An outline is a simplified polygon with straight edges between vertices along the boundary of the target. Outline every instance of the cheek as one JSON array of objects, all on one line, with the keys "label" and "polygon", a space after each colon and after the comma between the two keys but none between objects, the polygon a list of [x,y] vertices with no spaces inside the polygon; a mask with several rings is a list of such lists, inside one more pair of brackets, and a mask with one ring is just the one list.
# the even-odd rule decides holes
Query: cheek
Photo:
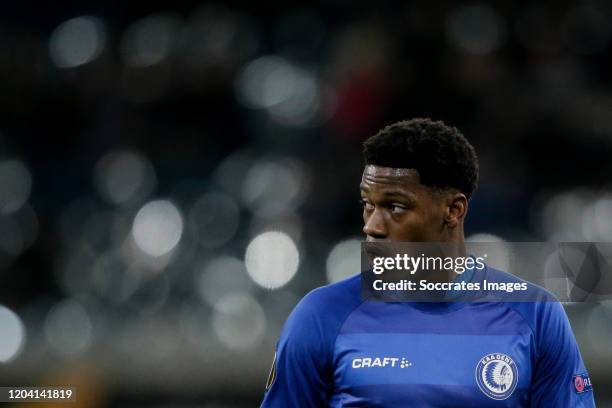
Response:
[{"label": "cheek", "polygon": [[403,215],[402,217],[396,217],[389,227],[393,239],[398,240],[418,242],[436,241],[439,233],[439,218],[431,208],[429,211],[412,211]]},{"label": "cheek", "polygon": [[429,224],[425,218],[421,215],[416,213],[409,213],[399,217],[395,217],[393,221],[390,224],[390,232],[394,239],[408,241],[419,241],[424,240],[428,235],[428,228]]}]

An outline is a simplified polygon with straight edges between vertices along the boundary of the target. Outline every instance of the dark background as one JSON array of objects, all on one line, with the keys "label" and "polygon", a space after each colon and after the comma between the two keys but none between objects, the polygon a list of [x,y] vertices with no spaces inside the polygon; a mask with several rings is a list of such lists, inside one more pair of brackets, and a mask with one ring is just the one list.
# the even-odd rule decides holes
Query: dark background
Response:
[{"label": "dark background", "polygon": [[[11,2],[0,7],[0,334],[0,382],[4,385],[70,384],[77,387],[81,407],[255,407],[261,398],[276,338],[289,311],[309,289],[357,272],[361,219],[358,188],[362,164],[360,143],[385,124],[423,115],[458,126],[478,150],[481,168],[481,185],[471,201],[466,233],[472,239],[500,241],[609,241],[612,234],[612,106],[611,77],[612,5],[603,1],[520,3],[388,2],[205,3],[203,2]],[[610,403],[612,311],[610,304],[567,304],[567,310],[594,383],[599,407]],[[275,255],[284,261],[275,269],[257,268],[257,261],[273,265]]]}]

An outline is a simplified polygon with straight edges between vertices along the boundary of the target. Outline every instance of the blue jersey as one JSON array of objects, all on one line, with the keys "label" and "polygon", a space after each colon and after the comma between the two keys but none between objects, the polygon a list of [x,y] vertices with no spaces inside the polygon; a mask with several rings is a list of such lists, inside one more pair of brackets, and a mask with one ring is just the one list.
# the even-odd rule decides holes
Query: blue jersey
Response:
[{"label": "blue jersey", "polygon": [[[543,301],[525,302],[449,302],[445,303],[387,302],[362,299],[360,277],[356,276],[344,281],[316,289],[303,298],[288,318],[277,345],[275,360],[262,406],[266,408],[329,407],[591,407],[595,405],[591,384],[562,304],[550,300],[550,293],[530,283],[530,290],[540,293]],[[485,271],[487,281],[522,282],[514,276],[488,267]]]}]

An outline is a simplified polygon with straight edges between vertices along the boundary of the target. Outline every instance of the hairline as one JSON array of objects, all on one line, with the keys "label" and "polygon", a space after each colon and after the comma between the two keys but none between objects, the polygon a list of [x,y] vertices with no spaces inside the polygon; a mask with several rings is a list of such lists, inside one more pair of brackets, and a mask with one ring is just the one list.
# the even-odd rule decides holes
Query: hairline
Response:
[{"label": "hairline", "polygon": [[371,163],[366,163],[364,167],[363,174],[365,174],[368,172],[368,168],[371,169],[374,167],[385,170],[385,174],[382,176],[394,176],[399,177],[414,176],[418,176],[418,183],[427,189],[433,194],[439,196],[443,194],[448,192],[455,191],[459,192],[465,195],[465,193],[456,187],[448,186],[445,187],[428,185],[423,183],[421,179],[419,170],[415,168],[393,167],[383,166]]}]

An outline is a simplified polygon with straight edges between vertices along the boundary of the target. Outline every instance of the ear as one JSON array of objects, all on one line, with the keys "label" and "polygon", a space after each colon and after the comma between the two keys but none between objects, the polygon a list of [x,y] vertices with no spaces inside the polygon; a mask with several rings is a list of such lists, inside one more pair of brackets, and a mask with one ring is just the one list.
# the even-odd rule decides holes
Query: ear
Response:
[{"label": "ear", "polygon": [[468,205],[468,201],[466,197],[463,193],[457,192],[453,192],[448,195],[446,202],[445,211],[445,216],[444,220],[446,225],[450,228],[455,228],[462,223],[467,213]]}]

